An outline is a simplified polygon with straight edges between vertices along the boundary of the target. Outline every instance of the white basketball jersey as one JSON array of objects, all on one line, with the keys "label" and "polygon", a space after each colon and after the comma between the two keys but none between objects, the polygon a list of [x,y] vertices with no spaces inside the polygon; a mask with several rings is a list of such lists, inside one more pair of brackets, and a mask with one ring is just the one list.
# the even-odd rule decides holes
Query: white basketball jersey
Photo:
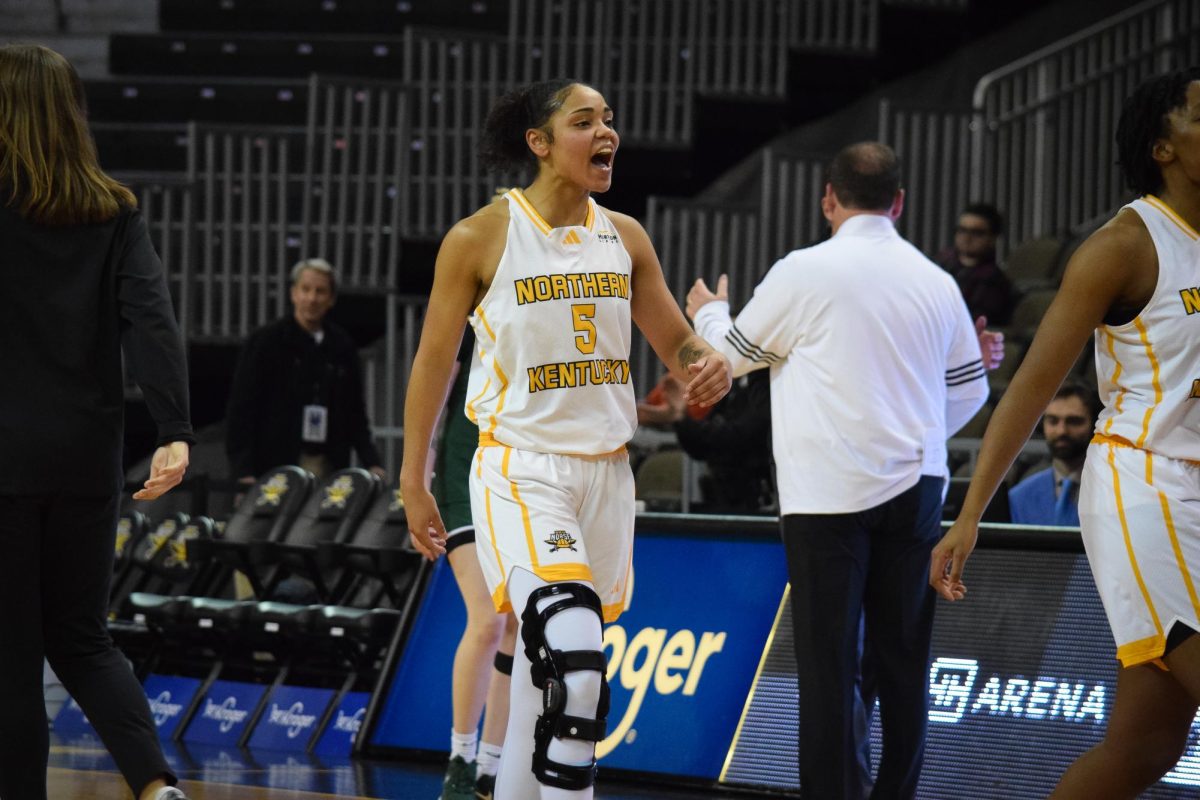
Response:
[{"label": "white basketball jersey", "polygon": [[1157,197],[1148,195],[1125,206],[1139,214],[1149,232],[1158,255],[1158,281],[1151,299],[1134,320],[1121,326],[1101,325],[1095,335],[1098,384],[1104,408],[1097,422],[1096,433],[1155,453],[1181,460],[1200,460],[1200,247],[1200,234]]},{"label": "white basketball jersey", "polygon": [[479,427],[482,444],[497,443],[525,450],[561,454],[598,455],[622,448],[636,429],[636,410],[628,360],[631,346],[630,301],[631,259],[610,219],[590,198],[585,225],[551,228],[518,188],[506,193],[510,218],[505,249],[489,289],[470,319],[479,346],[472,363],[466,413]]}]

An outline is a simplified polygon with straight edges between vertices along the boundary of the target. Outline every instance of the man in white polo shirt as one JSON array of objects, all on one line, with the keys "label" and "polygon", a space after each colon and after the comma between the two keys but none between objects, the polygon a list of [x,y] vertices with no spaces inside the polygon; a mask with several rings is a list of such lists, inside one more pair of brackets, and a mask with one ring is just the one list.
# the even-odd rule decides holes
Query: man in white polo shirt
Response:
[{"label": "man in white polo shirt", "polygon": [[904,204],[896,155],[888,146],[870,141],[845,148],[834,158],[821,206],[834,234],[827,242],[788,254],[773,266],[735,322],[731,320],[722,277],[715,295],[699,280],[688,294],[688,310],[699,334],[729,356],[736,376],[764,366],[770,369],[773,438],[785,550],[788,558],[800,699],[799,749],[802,795],[823,800],[856,800],[864,795],[854,730],[861,618],[877,679],[884,746],[872,798],[914,798],[924,752],[934,595],[927,582],[930,551],[939,538],[943,488],[948,477],[945,441],[977,412],[989,393],[977,334],[955,280],[900,237],[893,226]]}]

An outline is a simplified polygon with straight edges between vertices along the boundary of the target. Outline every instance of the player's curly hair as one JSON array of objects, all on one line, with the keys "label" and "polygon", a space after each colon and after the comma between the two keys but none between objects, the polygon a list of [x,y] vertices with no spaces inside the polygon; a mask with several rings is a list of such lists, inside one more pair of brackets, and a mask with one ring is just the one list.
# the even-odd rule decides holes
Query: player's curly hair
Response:
[{"label": "player's curly hair", "polygon": [[1137,87],[1124,103],[1118,124],[1115,139],[1118,152],[1118,162],[1127,187],[1138,195],[1159,193],[1163,187],[1162,173],[1152,154],[1155,142],[1167,135],[1167,114],[1185,104],[1187,87],[1193,81],[1200,80],[1200,68],[1194,67],[1149,79]]},{"label": "player's curly hair", "polygon": [[583,84],[579,80],[561,78],[525,85],[500,96],[492,105],[487,116],[480,144],[480,154],[484,167],[495,172],[515,171],[528,167],[536,167],[537,159],[526,143],[525,134],[531,128],[542,129],[553,142],[552,134],[547,124],[550,118],[564,103],[572,87]]}]

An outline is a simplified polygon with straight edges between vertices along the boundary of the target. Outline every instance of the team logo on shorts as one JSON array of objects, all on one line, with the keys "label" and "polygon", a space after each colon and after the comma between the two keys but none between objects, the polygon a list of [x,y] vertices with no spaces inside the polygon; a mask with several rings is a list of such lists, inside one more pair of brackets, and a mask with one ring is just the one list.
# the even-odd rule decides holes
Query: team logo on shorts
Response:
[{"label": "team logo on shorts", "polygon": [[550,538],[543,541],[551,546],[549,551],[552,553],[563,550],[577,551],[575,545],[577,540],[564,530],[557,530],[552,533]]}]

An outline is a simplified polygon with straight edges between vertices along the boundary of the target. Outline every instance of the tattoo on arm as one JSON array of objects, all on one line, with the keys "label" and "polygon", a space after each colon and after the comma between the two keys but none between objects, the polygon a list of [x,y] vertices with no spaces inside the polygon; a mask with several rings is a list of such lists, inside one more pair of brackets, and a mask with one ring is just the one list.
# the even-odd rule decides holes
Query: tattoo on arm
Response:
[{"label": "tattoo on arm", "polygon": [[697,346],[693,340],[688,340],[680,349],[678,353],[678,360],[681,367],[685,370],[693,363],[708,355],[708,350]]}]

